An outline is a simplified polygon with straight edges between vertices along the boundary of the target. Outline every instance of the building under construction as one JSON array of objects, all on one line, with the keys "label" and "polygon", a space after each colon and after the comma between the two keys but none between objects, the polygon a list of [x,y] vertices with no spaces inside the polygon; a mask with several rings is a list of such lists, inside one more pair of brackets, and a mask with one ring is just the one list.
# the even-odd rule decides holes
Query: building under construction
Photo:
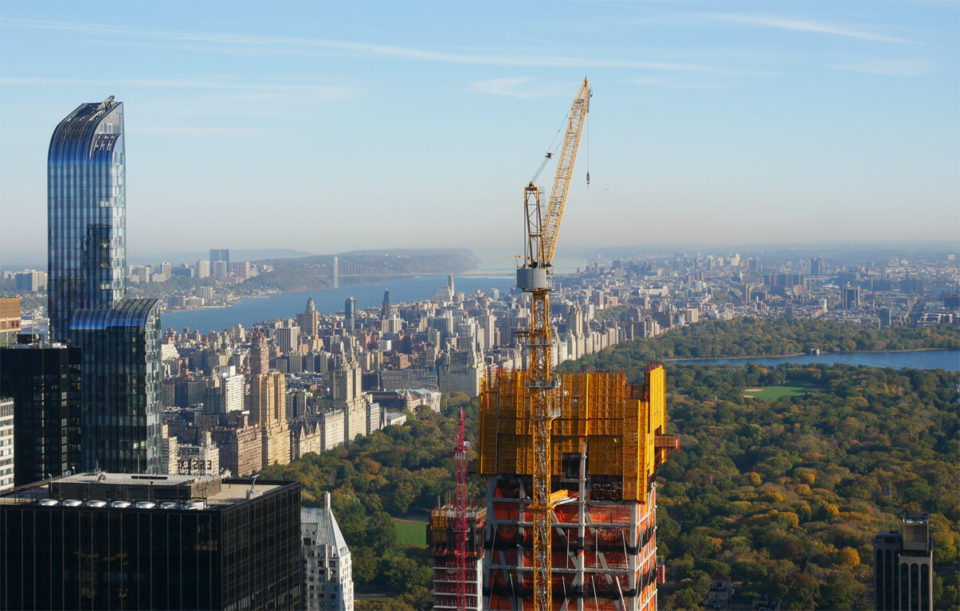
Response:
[{"label": "building under construction", "polygon": [[[626,611],[656,609],[658,583],[663,577],[656,558],[655,470],[678,445],[677,437],[665,435],[665,372],[662,365],[647,367],[644,384],[630,386],[622,373],[561,373],[550,428],[549,472],[550,476],[549,606],[554,609],[616,609]],[[528,393],[535,392],[525,371],[502,371],[485,379],[480,399],[478,473],[487,478],[487,507],[484,537],[487,559],[483,571],[483,608],[516,610],[534,608],[534,552],[532,487],[535,462],[534,426]]]},{"label": "building under construction", "polygon": [[[457,543],[457,512],[454,503],[432,510],[430,526],[427,531],[427,542],[430,555],[433,560],[433,584],[434,590],[433,609],[447,609],[467,611],[481,611],[482,568],[484,557],[483,538],[486,510],[481,504],[471,504],[465,507],[463,527],[465,534],[463,546],[459,550]],[[463,553],[463,573],[462,580],[458,578],[458,556]]]}]

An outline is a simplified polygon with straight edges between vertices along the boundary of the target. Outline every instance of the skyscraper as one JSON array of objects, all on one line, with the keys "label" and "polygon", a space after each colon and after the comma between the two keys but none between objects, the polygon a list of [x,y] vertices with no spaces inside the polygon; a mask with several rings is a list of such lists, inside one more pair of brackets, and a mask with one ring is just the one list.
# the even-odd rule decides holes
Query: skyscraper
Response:
[{"label": "skyscraper", "polygon": [[78,310],[71,321],[70,334],[72,341],[81,347],[82,359],[82,442],[83,468],[87,470],[99,469],[123,473],[159,473],[161,469],[160,425],[162,376],[160,354],[161,331],[158,299],[123,299],[112,309]]},{"label": "skyscraper", "polygon": [[20,486],[51,477],[63,475],[69,470],[79,470],[81,462],[81,351],[76,347],[54,342],[18,343],[0,349],[0,395],[13,398],[15,414],[14,436],[15,442],[15,485]]},{"label": "skyscraper", "polygon": [[927,514],[908,514],[902,516],[902,531],[882,531],[874,538],[874,584],[875,608],[882,611],[891,610],[903,610],[916,611],[933,609],[933,547]]},{"label": "skyscraper", "polygon": [[144,476],[110,473],[83,473],[32,486],[0,496],[0,609],[300,609],[299,534],[300,488],[297,482],[229,479],[209,476]]},{"label": "skyscraper", "polygon": [[301,588],[301,603],[306,610],[352,611],[354,607],[351,556],[350,552],[331,509],[330,493],[326,492],[324,508],[308,507],[301,508],[301,532],[302,540],[301,553],[302,565]]},{"label": "skyscraper", "polygon": [[126,260],[125,255],[126,198],[123,105],[111,96],[101,103],[83,103],[58,124],[51,139],[48,154],[48,250],[50,339],[66,341],[72,312],[82,309],[110,309],[123,297]]},{"label": "skyscraper", "polygon": [[348,332],[353,332],[355,328],[356,316],[356,306],[354,297],[350,296],[345,301],[345,327]]}]

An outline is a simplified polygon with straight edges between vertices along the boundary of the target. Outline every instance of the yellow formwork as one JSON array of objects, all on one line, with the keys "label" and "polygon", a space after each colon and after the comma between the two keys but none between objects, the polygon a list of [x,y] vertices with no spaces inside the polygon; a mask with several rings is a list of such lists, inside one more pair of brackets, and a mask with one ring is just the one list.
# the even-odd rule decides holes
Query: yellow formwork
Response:
[{"label": "yellow formwork", "polygon": [[[588,475],[622,476],[624,500],[645,501],[648,481],[666,456],[666,450],[654,450],[655,436],[665,432],[665,370],[660,365],[648,368],[644,385],[628,385],[622,373],[567,373],[560,376],[560,386],[555,397],[558,414],[552,425],[551,473],[562,476],[564,455],[577,455],[586,450]],[[532,475],[533,453],[525,371],[499,372],[484,379],[480,398],[479,473],[486,476],[502,474]]]}]

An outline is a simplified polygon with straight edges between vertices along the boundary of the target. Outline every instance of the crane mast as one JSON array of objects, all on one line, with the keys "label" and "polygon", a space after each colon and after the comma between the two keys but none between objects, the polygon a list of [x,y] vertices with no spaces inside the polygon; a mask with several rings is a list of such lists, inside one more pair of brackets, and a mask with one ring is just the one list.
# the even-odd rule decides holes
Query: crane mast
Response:
[{"label": "crane mast", "polygon": [[535,611],[550,611],[552,607],[552,548],[551,539],[552,513],[555,500],[551,498],[551,427],[558,410],[557,394],[559,383],[551,367],[552,331],[550,319],[551,266],[563,213],[591,95],[589,84],[585,78],[572,104],[547,210],[542,211],[540,191],[531,181],[524,190],[524,203],[526,234],[523,266],[517,270],[517,286],[530,295],[530,318],[527,333],[528,356],[527,393],[532,424],[533,466],[531,511],[533,532],[533,598]]}]

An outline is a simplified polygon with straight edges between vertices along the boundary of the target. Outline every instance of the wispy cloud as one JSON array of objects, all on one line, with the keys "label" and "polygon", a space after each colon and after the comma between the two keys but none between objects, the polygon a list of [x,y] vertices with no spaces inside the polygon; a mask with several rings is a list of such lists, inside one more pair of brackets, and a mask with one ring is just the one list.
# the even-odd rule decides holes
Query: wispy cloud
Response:
[{"label": "wispy cloud", "polygon": [[527,99],[547,97],[556,97],[569,93],[569,84],[543,85],[535,85],[530,77],[512,77],[508,78],[498,78],[471,82],[469,85],[471,90],[485,94],[513,97],[520,99]]},{"label": "wispy cloud", "polygon": [[904,44],[916,44],[916,42],[905,38],[892,36],[845,26],[827,23],[765,16],[742,14],[710,13],[702,13],[697,16],[715,20],[768,28],[807,32],[875,41]]},{"label": "wispy cloud", "polygon": [[268,133],[263,129],[243,128],[195,127],[159,127],[127,127],[126,131],[133,133],[137,133],[158,135],[200,137],[267,137]]},{"label": "wispy cloud", "polygon": [[687,81],[676,79],[653,78],[645,77],[633,78],[634,83],[645,86],[675,89],[700,90],[709,90],[730,88],[733,84],[731,82],[705,81]]},{"label": "wispy cloud", "polygon": [[106,80],[48,77],[0,77],[0,84],[12,84],[63,86],[118,87],[174,89],[213,90],[232,91],[265,94],[273,93],[307,95],[322,101],[340,100],[355,97],[360,92],[349,87],[320,84],[302,83],[293,84],[286,82],[275,83],[259,82],[244,82],[218,77],[203,79],[126,79]]},{"label": "wispy cloud", "polygon": [[751,72],[723,67],[694,63],[526,54],[522,53],[504,54],[474,53],[331,39],[205,32],[138,29],[96,24],[20,19],[0,20],[0,27],[10,29],[71,31],[94,35],[130,38],[142,40],[163,40],[181,43],[188,42],[242,49],[246,53],[256,47],[267,53],[275,53],[278,46],[292,47],[303,51],[314,50],[333,51],[406,60],[461,64],[491,65],[521,67],[599,68],[624,68],[701,73],[757,75]]},{"label": "wispy cloud", "polygon": [[902,77],[911,77],[922,76],[931,72],[934,65],[929,61],[914,59],[884,59],[850,63],[830,66],[831,69],[878,75]]}]

